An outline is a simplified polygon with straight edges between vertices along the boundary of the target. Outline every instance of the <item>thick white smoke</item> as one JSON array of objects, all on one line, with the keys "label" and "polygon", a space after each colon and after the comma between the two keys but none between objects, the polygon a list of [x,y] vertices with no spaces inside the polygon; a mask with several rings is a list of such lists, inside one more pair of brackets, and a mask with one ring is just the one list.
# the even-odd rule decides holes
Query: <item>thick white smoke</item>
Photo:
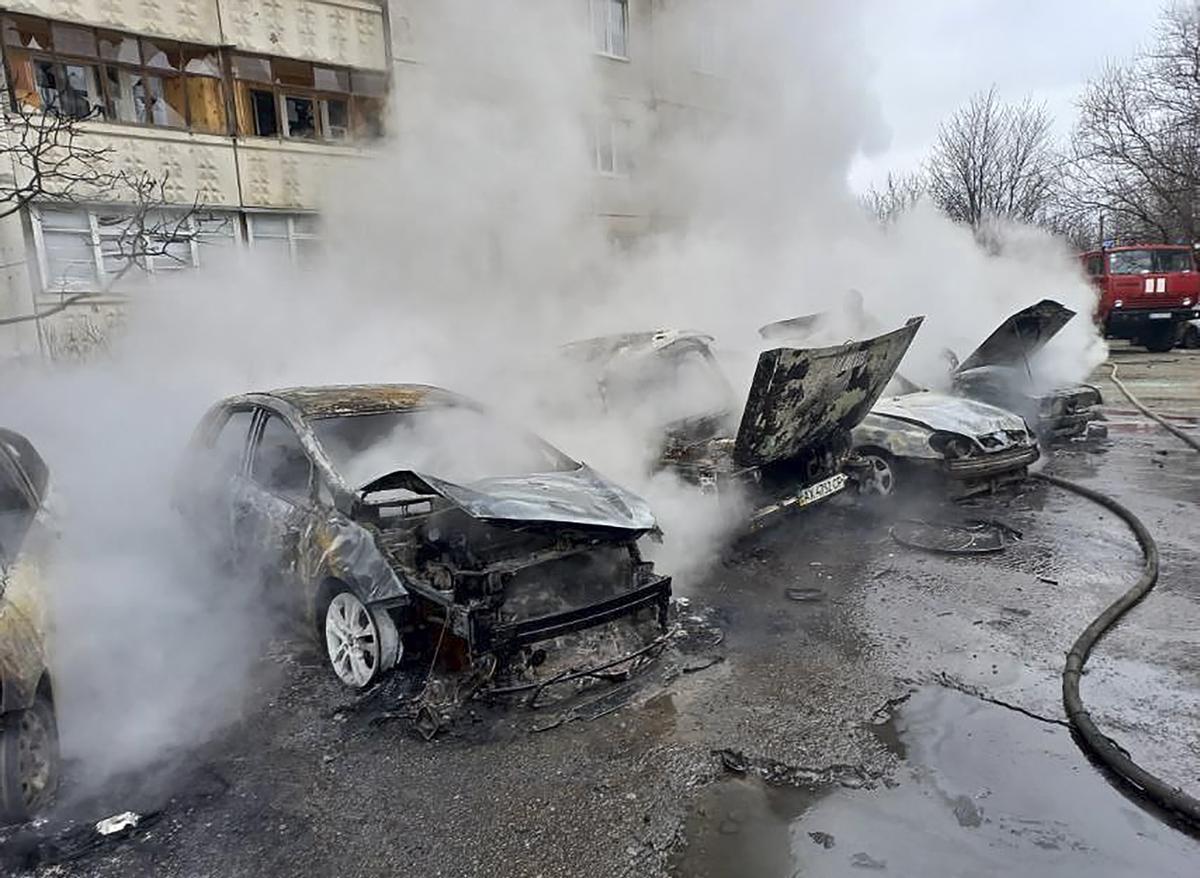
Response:
[{"label": "thick white smoke", "polygon": [[[397,66],[391,140],[375,155],[331,181],[324,216],[325,258],[301,271],[246,254],[206,272],[143,291],[109,357],[81,369],[14,376],[0,387],[3,423],[28,433],[49,460],[64,506],[63,564],[55,574],[64,740],[96,777],[202,739],[236,714],[247,670],[263,649],[269,623],[243,591],[210,571],[167,506],[172,474],[185,437],[206,406],[223,395],[278,385],[409,380],[443,384],[500,407],[512,418],[542,430],[567,451],[652,498],[667,534],[659,561],[676,573],[697,574],[737,523],[736,516],[647,471],[650,450],[643,432],[603,417],[562,417],[553,401],[573,388],[559,379],[557,345],[599,334],[666,327],[702,329],[719,336],[738,393],[744,392],[758,344],[755,329],[770,320],[839,307],[850,289],[861,291],[865,312],[879,329],[899,326],[908,315],[928,315],[904,371],[929,384],[943,379],[942,347],[964,355],[1008,313],[1050,295],[1082,313],[1048,355],[1056,380],[1078,379],[1102,351],[1089,322],[1091,292],[1064,250],[1036,232],[1006,229],[1002,253],[985,253],[969,232],[922,208],[884,230],[863,215],[845,181],[855,152],[883,143],[854,16],[828,3],[785,0],[665,4],[653,34],[662,90],[655,113],[610,93],[576,3],[443,0],[410,22],[422,63]],[[591,171],[587,120],[612,102],[622,106],[640,151],[629,181],[598,180]],[[653,204],[652,233],[630,248],[612,244],[595,212],[596,186],[627,186]],[[686,75],[713,111],[691,112],[675,79],[692,69],[697,37],[717,39],[712,76]]]}]

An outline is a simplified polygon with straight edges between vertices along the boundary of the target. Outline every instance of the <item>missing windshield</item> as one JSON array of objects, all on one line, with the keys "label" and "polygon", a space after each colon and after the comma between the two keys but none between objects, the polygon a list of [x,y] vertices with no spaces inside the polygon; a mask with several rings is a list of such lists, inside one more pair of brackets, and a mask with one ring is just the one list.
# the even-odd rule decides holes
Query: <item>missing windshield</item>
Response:
[{"label": "missing windshield", "polygon": [[579,465],[542,440],[473,408],[441,406],[409,410],[322,418],[311,421],[313,432],[346,482],[353,487],[365,485],[383,475],[400,470],[431,474],[452,482],[467,484],[487,477],[526,475],[533,473],[574,470]]}]

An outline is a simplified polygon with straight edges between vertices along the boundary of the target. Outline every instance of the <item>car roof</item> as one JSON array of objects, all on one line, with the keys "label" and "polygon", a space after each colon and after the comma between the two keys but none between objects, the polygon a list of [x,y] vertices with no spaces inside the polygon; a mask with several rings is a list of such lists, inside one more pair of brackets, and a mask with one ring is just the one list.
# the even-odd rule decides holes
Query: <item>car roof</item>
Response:
[{"label": "car roof", "polygon": [[473,405],[468,399],[452,392],[432,385],[414,384],[360,384],[352,385],[307,386],[277,389],[256,395],[281,400],[295,409],[302,417],[315,419],[338,416],[411,411],[431,407]]}]

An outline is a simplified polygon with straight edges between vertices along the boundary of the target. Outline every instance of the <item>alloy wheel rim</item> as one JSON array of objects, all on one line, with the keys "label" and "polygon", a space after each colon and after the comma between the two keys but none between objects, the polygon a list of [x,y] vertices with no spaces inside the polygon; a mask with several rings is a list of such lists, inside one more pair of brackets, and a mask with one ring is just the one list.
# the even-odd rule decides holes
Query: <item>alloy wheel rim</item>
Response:
[{"label": "alloy wheel rim", "polygon": [[365,686],[374,676],[379,660],[379,639],[375,624],[368,609],[352,594],[344,592],[334,597],[330,604],[325,617],[325,635],[329,660],[336,674],[343,682],[355,687]]},{"label": "alloy wheel rim", "polygon": [[888,462],[876,456],[868,458],[870,464],[871,474],[868,483],[868,493],[886,497],[892,493],[894,486],[894,475]]}]

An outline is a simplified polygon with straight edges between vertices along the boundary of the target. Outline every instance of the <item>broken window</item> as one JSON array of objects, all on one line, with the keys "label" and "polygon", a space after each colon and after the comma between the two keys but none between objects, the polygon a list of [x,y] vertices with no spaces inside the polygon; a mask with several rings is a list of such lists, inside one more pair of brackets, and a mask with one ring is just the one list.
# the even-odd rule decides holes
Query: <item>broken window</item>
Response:
[{"label": "broken window", "polygon": [[299,60],[236,55],[231,60],[236,83],[235,93],[238,112],[238,132],[244,135],[263,136],[281,136],[295,139],[337,141],[375,138],[382,134],[383,97],[387,88],[387,76],[382,74],[322,66]]},{"label": "broken window", "polygon": [[234,475],[240,472],[245,449],[254,412],[248,409],[232,411],[212,441],[210,447],[212,464],[217,475],[226,476]]},{"label": "broken window", "polygon": [[285,115],[285,136],[293,138],[310,139],[317,139],[317,125],[313,99],[294,95],[285,95],[284,99]]},{"label": "broken window", "polygon": [[6,563],[16,555],[18,547],[36,512],[16,469],[4,452],[0,449],[0,564]]},{"label": "broken window", "polygon": [[443,406],[417,410],[314,419],[310,426],[346,483],[356,488],[397,470],[410,470],[465,484],[485,477],[575,470],[579,465],[536,436],[516,429],[481,411],[465,406]]},{"label": "broken window", "polygon": [[628,0],[590,0],[593,41],[596,52],[619,58],[627,58]]},{"label": "broken window", "polygon": [[118,122],[190,129],[207,133],[226,133],[228,126],[225,113],[222,68],[219,49],[135,36],[101,29],[47,22],[22,16],[4,16],[3,25],[8,73],[13,86],[13,98],[25,105],[80,118],[95,116]]},{"label": "broken window", "polygon": [[279,496],[296,501],[306,500],[309,496],[312,472],[312,465],[296,434],[282,419],[275,415],[268,415],[254,450],[251,466],[251,478],[267,490]]}]

